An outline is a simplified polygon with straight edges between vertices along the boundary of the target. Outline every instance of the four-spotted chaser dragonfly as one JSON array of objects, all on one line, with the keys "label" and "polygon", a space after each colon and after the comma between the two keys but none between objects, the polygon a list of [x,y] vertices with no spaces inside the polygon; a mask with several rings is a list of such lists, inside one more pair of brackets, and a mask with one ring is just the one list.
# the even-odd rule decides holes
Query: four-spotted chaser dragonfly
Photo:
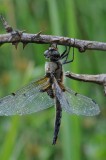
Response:
[{"label": "four-spotted chaser dragonfly", "polygon": [[[70,48],[65,50],[62,54],[59,53],[57,48],[53,45],[51,45],[48,50],[47,49],[44,53],[45,58],[49,60],[45,63],[45,76],[39,80],[38,81],[34,81],[27,85],[21,89],[20,89],[14,93],[0,99],[0,114],[1,116],[20,115],[30,114],[36,112],[46,109],[50,107],[55,106],[56,112],[56,116],[54,133],[53,142],[52,144],[56,144],[57,139],[60,126],[62,113],[62,109],[70,114],[75,114],[80,115],[91,116],[99,114],[100,110],[98,104],[97,104],[91,99],[85,96],[79,94],[64,86],[63,81],[63,77],[64,77],[63,73],[62,64],[64,64],[69,63],[73,61],[73,59],[69,61],[67,60]],[[64,59],[64,62],[61,62],[62,59]],[[74,59],[74,54],[73,57]]]}]

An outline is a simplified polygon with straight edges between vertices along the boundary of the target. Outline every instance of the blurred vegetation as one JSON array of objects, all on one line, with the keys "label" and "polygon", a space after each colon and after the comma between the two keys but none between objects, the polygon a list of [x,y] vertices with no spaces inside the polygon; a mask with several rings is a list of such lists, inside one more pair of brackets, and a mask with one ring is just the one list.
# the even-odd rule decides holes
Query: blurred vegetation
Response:
[{"label": "blurred vegetation", "polygon": [[[95,99],[100,106],[101,112],[99,116],[91,117],[71,116],[63,112],[61,127],[58,140],[56,146],[51,145],[54,127],[55,110],[52,108],[35,114],[23,116],[0,117],[0,160],[60,160],[106,160],[106,98],[104,97],[103,88],[94,84],[80,82],[76,82],[68,79],[67,84],[74,90],[89,97]],[[20,1],[16,0],[0,0],[0,13],[2,13],[10,24],[15,28],[31,33],[36,33],[43,29],[45,34],[59,35],[83,39],[101,41],[105,41],[106,37],[106,0],[93,0],[74,0],[37,0],[33,1],[29,0],[24,0]],[[38,79],[44,75],[44,66],[45,60],[42,53],[47,49],[49,45],[28,44],[24,50],[22,48],[22,44],[19,44],[17,51],[11,44],[4,44],[0,49],[0,97],[4,96],[16,90],[24,85],[29,83],[32,79]],[[75,60],[72,64],[68,64],[64,69],[77,73],[84,73],[89,74],[106,73],[105,69],[106,67],[106,53],[98,51],[87,51],[83,54],[80,54],[75,48]],[[5,32],[1,22],[0,24],[0,34]],[[63,52],[64,48],[59,46],[60,52]]]}]

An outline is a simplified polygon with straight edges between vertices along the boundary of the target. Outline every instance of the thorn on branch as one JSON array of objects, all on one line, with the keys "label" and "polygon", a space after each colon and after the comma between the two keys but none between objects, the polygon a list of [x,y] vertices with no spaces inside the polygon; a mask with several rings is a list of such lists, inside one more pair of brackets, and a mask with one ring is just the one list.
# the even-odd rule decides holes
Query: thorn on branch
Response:
[{"label": "thorn on branch", "polygon": [[13,29],[4,18],[1,14],[0,17],[0,18],[7,33],[11,33],[13,30]]},{"label": "thorn on branch", "polygon": [[11,40],[15,42],[12,42],[12,45],[15,45],[16,50],[17,49],[19,42],[23,33],[23,31],[15,31],[11,32]]},{"label": "thorn on branch", "polygon": [[28,43],[29,42],[23,42],[23,50],[25,48]]},{"label": "thorn on branch", "polygon": [[41,31],[37,33],[36,36],[37,37],[39,38],[41,34],[43,31]]},{"label": "thorn on branch", "polygon": [[41,31],[39,32],[33,36],[31,38],[32,42],[34,39],[39,39],[40,41],[41,37],[41,33],[44,31]]},{"label": "thorn on branch", "polygon": [[14,45],[17,50],[18,46],[19,42],[13,42],[12,45]]},{"label": "thorn on branch", "polygon": [[31,41],[35,40],[35,39],[39,41],[42,39],[41,36],[42,31],[38,32],[37,34],[35,34],[31,37]]}]

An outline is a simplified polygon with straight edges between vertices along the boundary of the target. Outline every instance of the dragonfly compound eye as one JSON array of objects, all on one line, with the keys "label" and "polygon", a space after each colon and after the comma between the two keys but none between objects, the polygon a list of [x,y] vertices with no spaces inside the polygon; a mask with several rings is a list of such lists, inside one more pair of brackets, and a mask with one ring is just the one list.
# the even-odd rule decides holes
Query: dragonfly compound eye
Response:
[{"label": "dragonfly compound eye", "polygon": [[44,52],[44,56],[47,58],[49,58],[49,50],[47,50]]},{"label": "dragonfly compound eye", "polygon": [[60,57],[60,55],[58,51],[57,50],[53,50],[52,53],[52,55],[56,57]]},{"label": "dragonfly compound eye", "polygon": [[55,61],[59,60],[60,56],[60,53],[55,49],[51,47],[49,49],[44,52],[45,59],[46,58],[51,58],[49,59]]},{"label": "dragonfly compound eye", "polygon": [[52,50],[51,53],[51,60],[56,61],[58,61],[60,58],[60,53],[56,50]]}]

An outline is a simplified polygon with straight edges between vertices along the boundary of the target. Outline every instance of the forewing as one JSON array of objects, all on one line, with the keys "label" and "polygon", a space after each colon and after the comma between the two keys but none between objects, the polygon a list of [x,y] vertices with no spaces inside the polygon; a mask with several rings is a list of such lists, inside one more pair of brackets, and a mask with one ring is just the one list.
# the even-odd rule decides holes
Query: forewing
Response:
[{"label": "forewing", "polygon": [[47,94],[46,92],[41,92],[41,89],[46,87],[48,84],[48,79],[44,77],[42,79],[35,82],[33,82],[12,94],[7,96],[0,99],[0,115],[18,115],[29,114],[43,110],[52,106],[53,106],[54,102]]},{"label": "forewing", "polygon": [[62,91],[58,84],[56,80],[53,82],[55,83],[54,87],[55,85],[56,95],[61,104],[61,106],[63,109],[65,111],[71,114],[83,115],[90,116],[96,115],[100,113],[99,107],[98,104],[95,103],[92,99],[82,95],[78,94],[73,91],[69,89],[65,89],[67,90],[64,92],[62,92]]}]

